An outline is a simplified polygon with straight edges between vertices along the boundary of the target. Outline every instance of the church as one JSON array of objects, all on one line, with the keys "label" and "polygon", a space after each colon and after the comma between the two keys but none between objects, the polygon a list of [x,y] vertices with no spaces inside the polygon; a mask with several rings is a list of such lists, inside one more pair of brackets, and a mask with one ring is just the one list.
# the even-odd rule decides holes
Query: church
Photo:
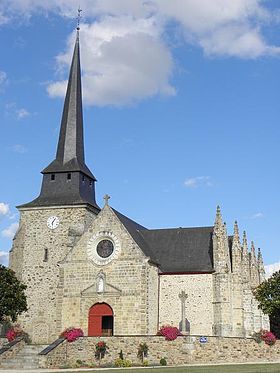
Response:
[{"label": "church", "polygon": [[234,226],[234,234],[229,236],[218,206],[213,226],[206,227],[162,229],[149,229],[132,220],[110,206],[108,194],[104,198],[104,206],[99,208],[95,198],[95,177],[86,165],[84,151],[81,76],[78,28],[69,77],[55,159],[42,171],[43,177],[40,195],[31,202],[18,206],[20,221],[10,254],[10,267],[27,287],[28,311],[19,317],[19,322],[30,335],[34,343],[52,343],[64,329],[72,326],[81,328],[86,336],[155,335],[162,325],[172,325],[178,327],[183,333],[204,336],[229,336],[246,337],[262,328],[269,329],[268,318],[258,309],[258,305],[253,296],[253,289],[264,280],[265,273],[261,252],[256,253],[253,242],[249,249],[245,231],[241,243],[237,222]]}]

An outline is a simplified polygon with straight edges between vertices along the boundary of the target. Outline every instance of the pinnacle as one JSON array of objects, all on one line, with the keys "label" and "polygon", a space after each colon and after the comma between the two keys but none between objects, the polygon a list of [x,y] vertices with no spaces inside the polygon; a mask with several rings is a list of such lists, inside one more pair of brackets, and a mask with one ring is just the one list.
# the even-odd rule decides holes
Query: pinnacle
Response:
[{"label": "pinnacle", "polygon": [[222,217],[221,212],[220,206],[218,204],[216,211],[215,225],[216,227],[220,226],[218,227],[223,227]]},{"label": "pinnacle", "polygon": [[234,224],[234,236],[240,237],[239,236],[239,230],[237,221],[235,221]]},{"label": "pinnacle", "polygon": [[243,234],[243,243],[242,241],[243,252],[248,252],[248,247],[247,240],[246,231],[244,231]]},{"label": "pinnacle", "polygon": [[263,259],[262,255],[261,250],[262,249],[258,248],[258,261],[259,263],[263,263]]},{"label": "pinnacle", "polygon": [[239,234],[239,230],[237,221],[235,221],[234,225],[234,229],[233,242],[239,244],[240,244]]}]

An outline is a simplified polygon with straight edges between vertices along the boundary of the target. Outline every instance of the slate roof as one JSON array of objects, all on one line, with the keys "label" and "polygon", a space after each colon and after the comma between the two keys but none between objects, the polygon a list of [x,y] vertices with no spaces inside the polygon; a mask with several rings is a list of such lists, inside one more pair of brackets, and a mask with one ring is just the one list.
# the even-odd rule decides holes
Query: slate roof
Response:
[{"label": "slate roof", "polygon": [[81,82],[80,54],[79,49],[79,32],[77,31],[76,41],[71,65],[63,111],[61,123],[59,139],[57,148],[56,159],[41,172],[43,173],[70,172],[78,171],[82,172],[94,180],[96,179],[88,168],[85,163],[84,150],[83,127],[82,95]]},{"label": "slate roof", "polygon": [[214,271],[213,262],[213,249],[212,242],[213,226],[209,227],[183,228],[157,229],[150,230],[142,226],[115,210],[113,210],[138,245],[147,256],[150,257],[152,262],[158,265],[161,272],[168,273],[211,273]]},{"label": "slate roof", "polygon": [[56,157],[42,172],[43,178],[40,195],[31,202],[18,206],[20,208],[29,208],[47,206],[59,206],[68,205],[73,206],[81,204],[85,204],[91,207],[97,214],[100,210],[95,200],[95,184],[96,179],[85,163],[84,149],[83,126],[82,100],[81,77],[79,42],[79,32],[77,29],[77,35],[70,71],[67,88],[62,117],[59,138],[57,148]]}]

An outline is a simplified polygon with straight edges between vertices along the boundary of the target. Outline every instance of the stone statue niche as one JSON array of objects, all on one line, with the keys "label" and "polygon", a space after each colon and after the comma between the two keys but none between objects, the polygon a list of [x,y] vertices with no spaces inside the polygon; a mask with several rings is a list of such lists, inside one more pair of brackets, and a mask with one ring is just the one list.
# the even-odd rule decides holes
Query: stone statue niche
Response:
[{"label": "stone statue niche", "polygon": [[105,273],[104,275],[103,271],[100,271],[97,276],[96,287],[97,294],[98,293],[104,293],[105,291]]}]

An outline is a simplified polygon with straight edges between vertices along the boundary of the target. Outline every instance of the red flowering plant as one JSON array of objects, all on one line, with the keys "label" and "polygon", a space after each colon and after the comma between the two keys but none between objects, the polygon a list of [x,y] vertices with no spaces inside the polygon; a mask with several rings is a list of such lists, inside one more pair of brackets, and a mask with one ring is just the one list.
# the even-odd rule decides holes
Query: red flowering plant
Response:
[{"label": "red flowering plant", "polygon": [[107,342],[101,341],[99,341],[95,346],[95,356],[99,361],[104,357],[107,352],[107,351],[109,348],[106,343]]},{"label": "red flowering plant", "polygon": [[79,328],[69,327],[62,332],[60,336],[61,338],[65,338],[68,342],[73,342],[79,338],[84,336],[83,330]]},{"label": "red flowering plant", "polygon": [[11,342],[17,338],[21,338],[24,339],[25,342],[29,344],[31,343],[31,340],[28,334],[28,333],[25,332],[19,324],[15,324],[8,330],[6,334],[6,338],[8,339],[8,342]]},{"label": "red flowering plant", "polygon": [[178,336],[182,335],[178,328],[169,325],[165,325],[161,327],[157,334],[165,337],[165,339],[170,341],[175,340]]},{"label": "red flowering plant", "polygon": [[262,330],[261,338],[267,345],[271,346],[275,344],[276,340],[276,339],[275,335],[271,332],[266,330]]}]

